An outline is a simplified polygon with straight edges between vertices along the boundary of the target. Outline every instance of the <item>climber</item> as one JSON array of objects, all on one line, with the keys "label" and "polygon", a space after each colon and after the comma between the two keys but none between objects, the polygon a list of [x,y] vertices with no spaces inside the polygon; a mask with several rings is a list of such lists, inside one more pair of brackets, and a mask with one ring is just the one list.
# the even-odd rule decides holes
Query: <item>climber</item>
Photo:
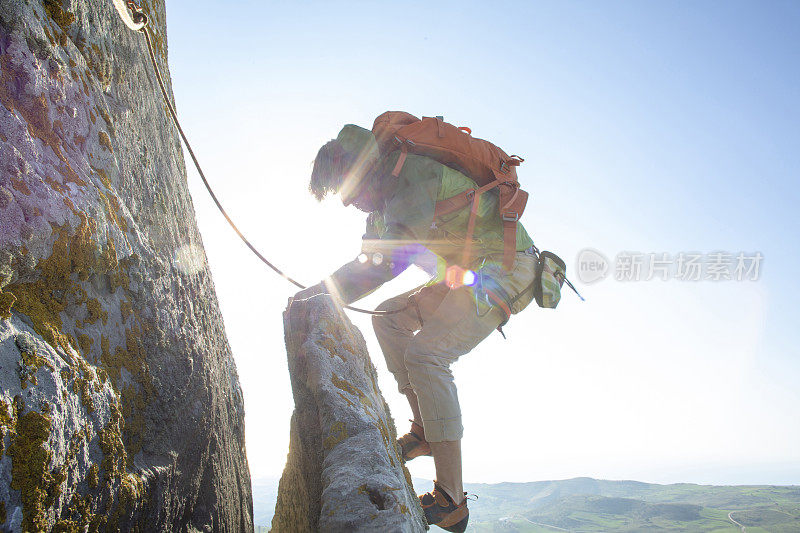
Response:
[{"label": "climber", "polygon": [[516,221],[516,254],[512,251],[513,267],[504,269],[503,221],[496,208],[500,197],[491,191],[480,196],[470,255],[465,264],[463,255],[470,216],[469,206],[435,218],[436,203],[475,188],[477,183],[464,174],[431,158],[399,150],[381,151],[372,131],[353,125],[344,126],[337,138],[323,145],[315,159],[308,190],[319,200],[330,193],[339,194],[344,206],[352,205],[369,214],[361,254],[316,285],[299,292],[294,298],[305,299],[324,292],[344,304],[356,302],[415,263],[432,275],[431,281],[416,289],[384,301],[377,309],[387,311],[402,309],[399,313],[373,316],[374,329],[388,367],[408,401],[413,417],[410,431],[398,440],[404,461],[432,454],[436,472],[433,491],[419,497],[428,522],[454,532],[465,531],[469,514],[462,482],[461,441],[463,431],[459,404],[450,364],[470,351],[512,315],[528,305],[537,262],[532,241],[522,225]]}]

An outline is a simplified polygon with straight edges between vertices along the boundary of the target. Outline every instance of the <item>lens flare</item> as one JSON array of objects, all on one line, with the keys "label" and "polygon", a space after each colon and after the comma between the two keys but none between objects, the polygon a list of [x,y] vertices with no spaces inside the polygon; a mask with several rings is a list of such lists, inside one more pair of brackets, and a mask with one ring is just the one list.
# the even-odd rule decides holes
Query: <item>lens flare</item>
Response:
[{"label": "lens flare", "polygon": [[373,254],[372,259],[372,263],[376,266],[378,266],[382,264],[384,258],[382,253],[378,252],[377,252]]},{"label": "lens flare", "polygon": [[463,274],[463,278],[462,283],[466,286],[473,286],[476,281],[476,276],[474,272],[470,270],[465,270]]},{"label": "lens flare", "polygon": [[357,260],[358,262],[362,264],[366,263],[369,259],[367,255],[367,254],[362,253],[358,255]]},{"label": "lens flare", "polygon": [[476,278],[475,273],[470,270],[461,268],[457,265],[453,265],[448,267],[445,273],[445,281],[450,289],[456,289],[463,286],[470,286],[474,285]]}]

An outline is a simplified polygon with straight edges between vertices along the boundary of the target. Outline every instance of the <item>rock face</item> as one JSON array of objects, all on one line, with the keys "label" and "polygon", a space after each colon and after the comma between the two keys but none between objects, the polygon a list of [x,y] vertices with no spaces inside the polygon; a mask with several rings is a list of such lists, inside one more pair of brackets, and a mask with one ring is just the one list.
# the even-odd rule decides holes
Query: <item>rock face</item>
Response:
[{"label": "rock face", "polygon": [[[125,28],[109,0],[1,0],[0,5],[0,419],[0,529],[27,530],[252,531],[252,500],[245,452],[242,397],[187,188],[184,164],[176,131],[165,115],[142,35]],[[167,74],[164,4],[145,1],[163,74]]]},{"label": "rock face", "polygon": [[336,532],[364,531],[407,532],[425,531],[427,527],[408,472],[403,463],[396,445],[396,430],[387,406],[378,388],[375,368],[370,360],[363,337],[327,295],[320,295],[307,300],[292,302],[284,315],[285,336],[295,407],[291,422],[289,457],[279,486],[278,499],[272,525],[275,533],[313,531]]}]

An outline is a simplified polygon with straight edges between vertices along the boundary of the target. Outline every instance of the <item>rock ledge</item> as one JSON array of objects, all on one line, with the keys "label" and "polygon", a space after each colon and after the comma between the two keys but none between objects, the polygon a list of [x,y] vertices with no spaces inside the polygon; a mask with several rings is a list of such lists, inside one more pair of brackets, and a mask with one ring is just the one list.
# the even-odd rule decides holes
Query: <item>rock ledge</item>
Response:
[{"label": "rock ledge", "polygon": [[272,524],[274,532],[301,531],[356,531],[417,532],[427,529],[409,474],[402,461],[395,443],[396,431],[389,410],[378,387],[376,371],[370,359],[362,335],[327,295],[320,295],[304,301],[291,302],[284,314],[285,337],[295,406],[290,428],[290,450],[279,488],[276,510]]}]

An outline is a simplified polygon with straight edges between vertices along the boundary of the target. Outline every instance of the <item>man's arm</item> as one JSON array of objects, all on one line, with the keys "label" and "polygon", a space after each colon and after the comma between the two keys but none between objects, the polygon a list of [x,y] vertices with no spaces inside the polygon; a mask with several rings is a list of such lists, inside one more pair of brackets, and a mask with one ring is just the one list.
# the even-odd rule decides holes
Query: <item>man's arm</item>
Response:
[{"label": "man's arm", "polygon": [[364,235],[361,254],[357,259],[345,264],[323,281],[298,293],[294,298],[303,299],[322,293],[334,295],[345,304],[349,304],[366,296],[407,269],[425,249],[409,240],[408,230],[398,225],[392,225],[380,240],[373,234]]},{"label": "man's arm", "polygon": [[[362,262],[357,259],[344,265],[321,283],[297,293],[296,298],[301,299],[322,293],[332,294],[346,305],[366,296],[407,269],[424,250],[418,243],[426,237],[433,222],[436,197],[441,181],[441,166],[429,159],[416,156],[409,156],[390,201],[382,211],[371,214],[368,220],[366,233],[363,237],[361,258],[367,260]],[[387,225],[379,232],[376,227],[380,224]],[[410,180],[406,173],[415,178]]]},{"label": "man's arm", "polygon": [[334,295],[345,304],[349,304],[366,296],[400,273],[393,272],[392,263],[389,257],[385,257],[379,265],[374,264],[372,259],[381,251],[368,256],[367,260],[363,263],[357,259],[342,266],[323,282],[328,285],[328,291]]},{"label": "man's arm", "polygon": [[330,294],[346,305],[366,296],[405,270],[409,265],[408,261],[403,260],[402,247],[398,238],[380,239],[368,225],[368,232],[363,236],[362,251],[358,258],[342,266],[327,278],[316,285],[307,288],[297,294],[295,299],[305,299],[318,294]]}]

